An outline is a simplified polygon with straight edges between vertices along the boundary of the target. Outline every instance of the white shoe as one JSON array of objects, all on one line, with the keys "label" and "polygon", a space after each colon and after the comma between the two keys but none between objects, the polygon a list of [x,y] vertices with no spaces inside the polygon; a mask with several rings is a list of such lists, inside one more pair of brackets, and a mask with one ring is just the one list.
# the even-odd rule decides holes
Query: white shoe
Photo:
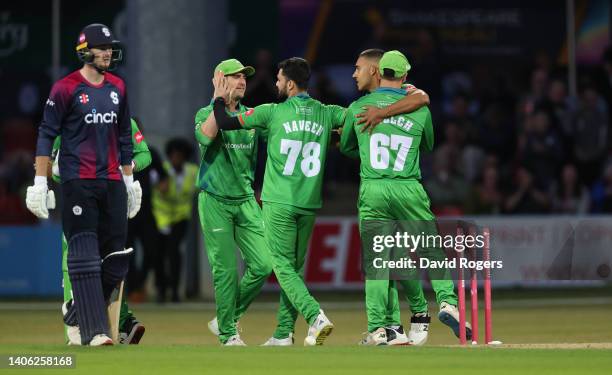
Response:
[{"label": "white shoe", "polygon": [[325,339],[330,335],[333,330],[334,326],[324,313],[322,309],[315,320],[315,322],[309,327],[307,335],[304,341],[304,346],[309,346],[322,345]]},{"label": "white shoe", "polygon": [[[215,318],[207,323],[208,328],[210,332],[214,335],[218,337],[220,334],[217,317],[215,315]],[[240,324],[237,321],[235,324],[237,332],[241,332]]]},{"label": "white shoe", "polygon": [[[450,327],[453,331],[456,337],[459,337],[459,312],[456,306],[449,304],[443,301],[440,306],[440,310],[438,316],[439,320],[446,325]],[[471,340],[472,335],[471,328],[471,324],[466,320],[466,339]]]},{"label": "white shoe", "polygon": [[293,333],[290,333],[288,337],[286,338],[278,339],[274,337],[271,337],[263,344],[260,346],[292,346],[294,343]]},{"label": "white shoe", "polygon": [[430,326],[431,318],[428,313],[418,313],[411,317],[411,323],[410,330],[408,334],[408,344],[411,345],[420,346],[425,344],[428,338],[429,324]]},{"label": "white shoe", "polygon": [[393,326],[385,327],[387,342],[386,340],[387,345],[409,345],[409,339],[404,330],[402,324],[397,326]]},{"label": "white shoe", "polygon": [[387,345],[387,337],[385,328],[381,327],[372,332],[368,332],[364,333],[364,337],[359,344],[367,346],[376,346]]},{"label": "white shoe", "polygon": [[207,325],[209,330],[213,335],[218,336],[220,335],[220,331],[219,330],[217,317],[215,315],[215,317],[213,320],[209,321]]},{"label": "white shoe", "polygon": [[225,343],[224,346],[246,346],[246,345],[242,340],[239,335],[233,335],[235,336],[231,336]]},{"label": "white shoe", "polygon": [[95,346],[93,347],[102,346],[108,346],[113,345],[113,340],[105,334],[98,334],[93,337],[89,344],[89,346]]}]

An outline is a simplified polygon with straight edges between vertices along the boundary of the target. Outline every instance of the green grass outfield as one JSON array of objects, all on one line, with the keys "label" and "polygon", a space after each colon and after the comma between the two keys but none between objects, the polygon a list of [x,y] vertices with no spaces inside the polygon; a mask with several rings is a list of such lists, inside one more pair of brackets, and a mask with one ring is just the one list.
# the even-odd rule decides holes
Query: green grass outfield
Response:
[{"label": "green grass outfield", "polygon": [[[76,354],[76,370],[62,370],[68,374],[172,374],[352,374],[427,373],[470,374],[610,374],[612,369],[612,299],[608,296],[548,300],[510,298],[494,301],[494,338],[505,343],[500,347],[460,347],[448,328],[434,319],[426,347],[360,347],[356,344],[365,328],[365,315],[359,302],[321,303],[336,328],[323,347],[305,348],[301,345],[307,328],[301,319],[296,329],[296,346],[289,348],[264,348],[256,346],[268,338],[274,327],[274,303],[256,303],[241,321],[243,338],[250,348],[222,348],[207,330],[206,323],[214,314],[211,305],[197,304],[169,305],[164,307],[152,305],[136,306],[137,317],[146,324],[147,330],[141,345],[100,348],[68,347],[62,344],[62,329],[59,310],[53,308],[56,304],[14,304],[0,303],[0,354]],[[11,371],[0,369],[0,373],[37,374],[58,370],[26,369]],[[404,323],[409,319],[409,312],[403,310]],[[481,336],[484,327],[481,315]]]}]

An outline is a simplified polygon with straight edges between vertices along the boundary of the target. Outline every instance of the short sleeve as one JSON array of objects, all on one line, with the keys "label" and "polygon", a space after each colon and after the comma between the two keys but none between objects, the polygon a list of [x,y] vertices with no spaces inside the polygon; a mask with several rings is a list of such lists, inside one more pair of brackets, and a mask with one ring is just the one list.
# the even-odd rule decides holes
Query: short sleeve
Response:
[{"label": "short sleeve", "polygon": [[344,125],[346,114],[347,109],[343,107],[336,105],[328,105],[327,107],[331,110],[332,114],[332,128],[336,129],[339,128],[343,127]]},{"label": "short sleeve", "polygon": [[269,122],[271,121],[273,112],[276,104],[263,104],[250,109],[237,115],[239,121],[242,126],[246,129],[259,129],[263,130],[267,129]]}]

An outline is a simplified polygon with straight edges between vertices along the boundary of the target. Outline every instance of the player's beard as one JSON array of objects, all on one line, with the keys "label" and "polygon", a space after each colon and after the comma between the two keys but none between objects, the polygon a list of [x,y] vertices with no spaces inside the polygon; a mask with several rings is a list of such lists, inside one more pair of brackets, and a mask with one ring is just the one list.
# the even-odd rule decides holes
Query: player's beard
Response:
[{"label": "player's beard", "polygon": [[278,89],[278,98],[279,100],[283,100],[287,99],[288,95],[287,89],[286,85],[283,87]]},{"label": "player's beard", "polygon": [[93,66],[100,72],[104,72],[109,70],[111,66],[112,62],[113,61],[109,59],[108,62],[104,61],[105,60],[101,59],[100,60],[96,62],[96,61],[93,62]]},{"label": "player's beard", "polygon": [[239,102],[243,99],[244,95],[244,92],[240,92],[236,91],[233,90],[230,94],[230,100],[234,101],[235,102]]}]

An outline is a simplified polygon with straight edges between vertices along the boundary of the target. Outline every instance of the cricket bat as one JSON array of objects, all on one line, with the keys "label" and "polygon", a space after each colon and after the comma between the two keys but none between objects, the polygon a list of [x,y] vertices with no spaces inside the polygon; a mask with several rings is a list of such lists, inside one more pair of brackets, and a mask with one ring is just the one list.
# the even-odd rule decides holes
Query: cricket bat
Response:
[{"label": "cricket bat", "polygon": [[121,304],[124,287],[124,281],[122,280],[119,286],[119,288],[115,289],[111,295],[109,304],[107,309],[109,322],[109,326],[112,340],[115,344],[119,344],[119,323]]}]

